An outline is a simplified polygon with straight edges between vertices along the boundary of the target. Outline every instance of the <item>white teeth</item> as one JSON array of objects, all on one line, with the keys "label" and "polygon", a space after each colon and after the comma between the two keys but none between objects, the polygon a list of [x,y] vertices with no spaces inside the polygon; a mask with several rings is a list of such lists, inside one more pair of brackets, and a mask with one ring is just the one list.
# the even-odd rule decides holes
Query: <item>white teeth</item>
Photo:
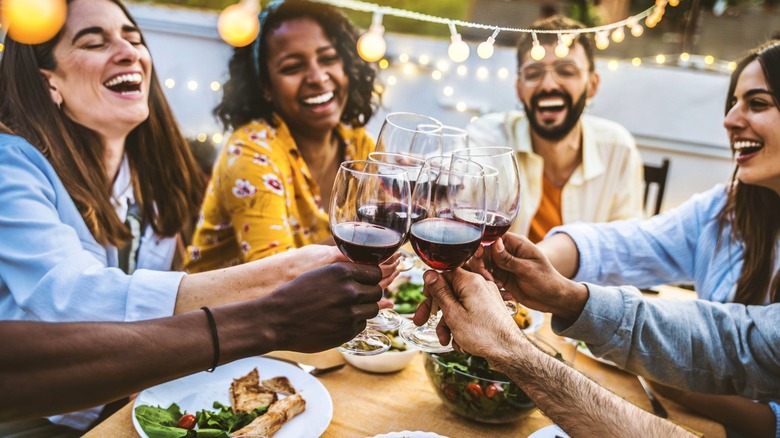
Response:
[{"label": "white teeth", "polygon": [[142,75],[139,73],[133,73],[129,74],[124,74],[116,77],[104,83],[104,86],[109,87],[115,86],[123,83],[140,84],[142,81]]},{"label": "white teeth", "polygon": [[540,100],[538,103],[538,107],[541,108],[555,107],[564,106],[565,104],[564,100],[561,98],[556,98],[554,99],[548,99]]},{"label": "white teeth", "polygon": [[758,148],[762,147],[762,143],[754,141],[746,141],[742,140],[744,141],[735,141],[733,144],[733,148],[738,151],[741,150],[749,148]]},{"label": "white teeth", "polygon": [[333,98],[334,94],[331,90],[331,92],[327,92],[321,95],[308,98],[303,100],[304,103],[312,105],[321,104],[327,102]]}]

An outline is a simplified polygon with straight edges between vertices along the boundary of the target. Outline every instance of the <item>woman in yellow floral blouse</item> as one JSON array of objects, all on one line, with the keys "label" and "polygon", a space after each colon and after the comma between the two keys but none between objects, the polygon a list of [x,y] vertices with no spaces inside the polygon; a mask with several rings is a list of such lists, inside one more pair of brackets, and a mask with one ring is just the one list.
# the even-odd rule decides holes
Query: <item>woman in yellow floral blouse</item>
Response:
[{"label": "woman in yellow floral blouse", "polygon": [[356,54],[356,30],[346,17],[332,6],[300,0],[288,0],[270,4],[260,16],[261,30],[257,40],[250,46],[236,49],[230,64],[230,77],[224,87],[224,97],[214,112],[233,132],[215,165],[192,244],[189,248],[186,268],[191,272],[210,270],[250,261],[309,244],[329,240],[327,207],[332,186],[340,163],[351,159],[365,159],[375,146],[363,127],[374,112],[374,70]]}]

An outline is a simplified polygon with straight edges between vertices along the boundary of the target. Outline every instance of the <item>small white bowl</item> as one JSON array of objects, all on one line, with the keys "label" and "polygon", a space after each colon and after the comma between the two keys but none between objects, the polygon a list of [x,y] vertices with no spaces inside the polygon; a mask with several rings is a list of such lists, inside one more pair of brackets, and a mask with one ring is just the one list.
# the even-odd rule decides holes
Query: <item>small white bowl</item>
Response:
[{"label": "small white bowl", "polygon": [[347,363],[361,370],[373,373],[389,373],[399,371],[406,367],[416,356],[420,351],[414,347],[406,344],[406,351],[389,351],[381,354],[370,356],[361,356],[342,353]]}]

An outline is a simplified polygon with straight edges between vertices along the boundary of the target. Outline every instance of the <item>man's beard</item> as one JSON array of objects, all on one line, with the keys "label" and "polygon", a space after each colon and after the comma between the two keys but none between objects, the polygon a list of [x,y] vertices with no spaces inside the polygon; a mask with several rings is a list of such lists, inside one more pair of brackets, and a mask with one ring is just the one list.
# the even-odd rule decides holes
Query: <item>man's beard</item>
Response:
[{"label": "man's beard", "polygon": [[[553,141],[557,141],[561,139],[571,132],[578,122],[585,108],[587,101],[587,90],[585,90],[573,106],[570,95],[562,92],[542,93],[533,97],[530,104],[530,108],[526,107],[526,112],[531,128],[536,134],[545,139]],[[567,114],[563,121],[560,125],[548,127],[540,123],[536,116],[536,111],[538,108],[538,101],[542,98],[552,97],[553,96],[561,97],[564,100],[566,109],[568,108]]]}]

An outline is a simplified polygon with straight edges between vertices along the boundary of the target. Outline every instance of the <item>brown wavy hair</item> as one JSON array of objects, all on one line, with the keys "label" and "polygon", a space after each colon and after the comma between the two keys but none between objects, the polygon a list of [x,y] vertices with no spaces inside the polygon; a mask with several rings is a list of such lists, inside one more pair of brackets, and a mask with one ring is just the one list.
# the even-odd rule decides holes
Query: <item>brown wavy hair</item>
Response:
[{"label": "brown wavy hair", "polygon": [[[744,245],[742,270],[738,279],[735,302],[747,304],[762,304],[766,291],[770,289],[770,302],[780,302],[780,271],[773,272],[777,256],[774,250],[780,231],[780,196],[771,189],[740,182],[737,178],[738,164],[731,179],[726,203],[719,215],[721,232],[728,223],[732,226],[731,238],[741,241]],[[745,67],[756,59],[761,66],[776,107],[780,108],[780,40],[773,40],[758,46],[739,61],[731,76],[725,109],[727,114],[734,105],[734,94],[738,79]]]},{"label": "brown wavy hair", "polygon": [[[110,201],[112,194],[112,182],[106,174],[102,161],[103,146],[95,132],[67,117],[52,101],[45,79],[39,69],[55,70],[57,63],[52,51],[64,33],[62,29],[53,39],[43,44],[33,45],[22,44],[7,36],[5,49],[0,63],[0,125],[5,125],[5,130],[24,138],[38,149],[48,160],[54,168],[95,239],[102,244],[122,245],[132,238],[129,230],[116,214]],[[174,236],[191,223],[197,213],[203,196],[205,184],[187,142],[179,130],[171,109],[164,96],[154,69],[152,69],[149,99],[149,117],[132,131],[126,139],[125,150],[131,169],[136,199],[145,222],[151,224],[155,232],[164,236]],[[110,0],[118,5],[135,26],[135,21],[119,0]]]},{"label": "brown wavy hair", "polygon": [[268,35],[287,21],[299,18],[310,18],[321,26],[324,32],[333,44],[343,63],[345,72],[349,79],[349,87],[346,105],[341,116],[341,122],[354,127],[364,126],[373,115],[378,105],[379,94],[374,87],[376,72],[373,67],[358,55],[356,49],[358,31],[347,17],[338,9],[330,5],[302,0],[275,1],[264,9],[259,18],[261,22],[260,32],[254,43],[244,47],[236,48],[229,64],[229,78],[223,86],[223,98],[214,110],[214,114],[222,123],[226,129],[235,129],[255,119],[260,118],[273,125],[274,103],[264,100],[262,90],[270,84],[267,62],[268,49],[267,45]]}]

